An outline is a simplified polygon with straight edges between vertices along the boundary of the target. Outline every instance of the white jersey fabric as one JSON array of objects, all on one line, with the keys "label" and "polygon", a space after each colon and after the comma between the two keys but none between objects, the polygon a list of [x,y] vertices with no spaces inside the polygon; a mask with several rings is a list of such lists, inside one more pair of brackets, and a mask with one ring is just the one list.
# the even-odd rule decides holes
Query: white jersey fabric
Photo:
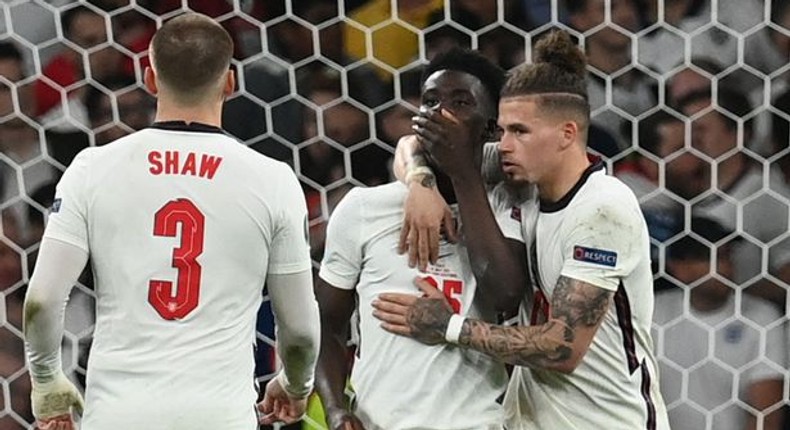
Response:
[{"label": "white jersey fabric", "polygon": [[[503,409],[495,400],[505,391],[507,380],[504,366],[484,354],[452,345],[426,346],[412,339],[388,333],[380,327],[381,322],[372,315],[372,301],[385,292],[422,294],[412,282],[416,276],[428,276],[445,293],[461,315],[492,321],[496,318],[493,310],[483,308],[475,298],[477,290],[466,249],[463,245],[441,241],[437,264],[429,266],[425,275],[408,267],[407,258],[396,253],[403,217],[403,203],[408,190],[404,184],[396,182],[373,188],[355,188],[348,193],[335,209],[327,227],[326,249],[319,276],[334,287],[357,291],[360,322],[360,343],[350,380],[356,393],[355,412],[368,430],[445,429],[461,430],[502,429]],[[493,205],[494,212],[505,237],[521,240],[520,219],[513,215],[513,209],[503,199]]]},{"label": "white jersey fabric", "polygon": [[[762,299],[745,294],[740,296],[740,306],[736,306],[736,298],[733,293],[720,308],[710,311],[699,311],[688,303],[683,288],[674,288],[657,294],[654,322],[663,328],[663,334],[656,337],[661,369],[660,386],[668,407],[669,419],[673,429],[696,429],[737,430],[746,428],[748,412],[737,404],[741,400],[748,403],[747,393],[751,384],[765,380],[783,380],[787,362],[788,341],[785,324],[775,324],[782,317],[776,306]],[[686,396],[683,395],[683,369],[694,369],[688,373]],[[765,339],[761,341],[761,331],[757,328],[766,328]],[[709,359],[711,355],[716,357],[715,363]],[[700,413],[700,407],[710,413]]]},{"label": "white jersey fabric", "polygon": [[582,361],[571,374],[521,367],[515,367],[504,403],[507,415],[506,426],[508,430],[532,430],[557,429],[572,430],[605,429],[609,430],[668,429],[666,411],[658,388],[657,369],[650,333],[653,304],[653,291],[648,232],[636,198],[623,182],[605,174],[602,163],[590,167],[567,195],[554,204],[529,202],[522,210],[532,281],[536,288],[533,310],[521,309],[520,324],[543,323],[549,314],[549,303],[560,276],[576,279],[616,293],[613,302]]},{"label": "white jersey fabric", "polygon": [[58,185],[56,198],[45,235],[77,246],[90,252],[95,282],[97,312],[96,327],[87,371],[86,408],[82,430],[127,429],[210,429],[251,430],[256,428],[253,345],[256,316],[267,274],[287,274],[310,270],[310,258],[305,236],[306,206],[294,172],[286,165],[256,153],[213,127],[196,124],[162,123],[101,147],[85,149],[76,157]]}]

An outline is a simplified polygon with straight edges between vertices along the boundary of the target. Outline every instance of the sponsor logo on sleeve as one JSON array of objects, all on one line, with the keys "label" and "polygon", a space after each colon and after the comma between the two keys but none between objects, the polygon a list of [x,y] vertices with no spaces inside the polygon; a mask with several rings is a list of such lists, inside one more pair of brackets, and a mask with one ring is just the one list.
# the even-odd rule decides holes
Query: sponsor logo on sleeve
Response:
[{"label": "sponsor logo on sleeve", "polygon": [[617,253],[612,251],[604,250],[576,245],[573,252],[573,259],[579,261],[611,267],[615,267],[617,262]]},{"label": "sponsor logo on sleeve", "polygon": [[50,213],[58,213],[60,209],[62,200],[61,198],[55,198],[50,208]]}]

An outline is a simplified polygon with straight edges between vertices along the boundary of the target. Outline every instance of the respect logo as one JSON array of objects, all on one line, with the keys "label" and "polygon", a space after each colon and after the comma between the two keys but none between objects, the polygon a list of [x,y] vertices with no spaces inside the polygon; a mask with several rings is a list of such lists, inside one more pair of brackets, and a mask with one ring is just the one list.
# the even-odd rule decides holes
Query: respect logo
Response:
[{"label": "respect logo", "polygon": [[585,262],[612,267],[615,267],[617,262],[617,253],[612,251],[604,250],[576,245],[574,248],[573,256],[574,260]]}]

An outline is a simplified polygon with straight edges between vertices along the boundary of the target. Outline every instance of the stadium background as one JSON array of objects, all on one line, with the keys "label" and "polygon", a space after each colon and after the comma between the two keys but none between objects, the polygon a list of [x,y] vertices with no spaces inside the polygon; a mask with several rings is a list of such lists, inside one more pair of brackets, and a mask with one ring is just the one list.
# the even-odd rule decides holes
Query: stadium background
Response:
[{"label": "stadium background", "polygon": [[[302,183],[310,211],[311,241],[315,266],[320,260],[325,222],[335,204],[350,187],[374,185],[390,181],[390,160],[397,138],[409,132],[410,118],[419,100],[420,65],[452,44],[476,48],[507,69],[530,59],[535,41],[552,28],[567,28],[588,52],[594,127],[590,140],[591,152],[605,160],[610,169],[637,187],[647,178],[652,187],[638,191],[651,227],[657,283],[673,283],[686,290],[712,277],[731,287],[739,301],[743,293],[763,296],[780,315],[766,325],[737,316],[763,340],[750,360],[734,367],[717,356],[713,342],[706,356],[692,362],[677,362],[659,346],[663,372],[672,372],[688,384],[699,369],[710,367],[734,382],[751,363],[765,358],[766,339],[780,331],[786,340],[788,271],[771,260],[787,237],[788,204],[785,178],[790,177],[788,67],[790,56],[790,11],[787,0],[539,0],[91,0],[0,0],[0,209],[3,213],[0,251],[0,430],[30,428],[29,389],[21,338],[21,306],[57,178],[82,147],[102,144],[149,124],[155,106],[140,85],[147,44],[157,25],[187,8],[213,16],[231,32],[236,42],[234,65],[239,75],[239,90],[225,107],[224,128],[247,146],[292,164]],[[743,240],[760,254],[758,272],[738,277],[712,271],[702,279],[685,284],[666,273],[666,249],[674,242],[689,235],[710,246]],[[688,157],[714,169],[738,152],[763,172],[758,192],[741,201],[727,196],[714,175],[703,192],[687,194],[674,175]],[[726,153],[713,155],[696,145],[691,125],[702,115],[687,115],[674,103],[694,88],[710,92],[714,107],[734,123],[738,142]],[[64,361],[68,372],[81,381],[93,322],[92,281],[87,273],[72,295],[67,315]],[[722,197],[736,210],[734,230],[713,239],[695,231],[691,217],[696,205],[711,195]],[[668,406],[694,409],[711,429],[717,414],[734,407],[756,414],[734,390],[723,399],[702,398],[685,388],[665,395]],[[271,313],[266,305],[260,311],[258,365],[260,380],[267,381],[273,373]],[[682,145],[667,153],[656,148],[655,120],[668,116],[684,122]],[[688,317],[688,310],[654,327],[657,339],[680,332],[712,333],[716,330]],[[749,99],[730,110],[717,98],[721,89],[736,89]],[[768,238],[748,231],[749,220],[763,225],[777,220],[784,229]],[[785,358],[768,357],[768,365],[784,373],[783,403],[787,403],[790,384]],[[667,198],[682,210],[670,212],[662,202]],[[323,428],[309,418],[303,428]],[[771,210],[763,210],[762,198],[770,200]]]}]

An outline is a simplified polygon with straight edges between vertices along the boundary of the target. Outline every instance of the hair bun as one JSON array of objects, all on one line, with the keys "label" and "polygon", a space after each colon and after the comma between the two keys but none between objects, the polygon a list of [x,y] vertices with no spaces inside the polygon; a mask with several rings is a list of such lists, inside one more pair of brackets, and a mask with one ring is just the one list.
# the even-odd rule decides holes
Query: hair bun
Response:
[{"label": "hair bun", "polygon": [[576,44],[572,41],[570,35],[565,31],[559,30],[555,30],[541,38],[535,46],[535,53],[533,57],[534,64],[544,63],[558,68],[568,73],[579,76],[584,77],[586,73],[586,61],[583,53]]}]

